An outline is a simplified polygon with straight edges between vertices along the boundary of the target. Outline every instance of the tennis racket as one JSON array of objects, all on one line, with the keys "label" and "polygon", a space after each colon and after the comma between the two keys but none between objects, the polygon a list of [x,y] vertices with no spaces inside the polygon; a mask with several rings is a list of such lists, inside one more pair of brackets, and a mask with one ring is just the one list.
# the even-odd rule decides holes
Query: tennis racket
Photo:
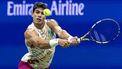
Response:
[{"label": "tennis racket", "polygon": [[80,41],[87,41],[85,40],[89,41],[90,41],[90,40],[100,44],[105,44],[110,42],[116,39],[120,34],[120,26],[118,22],[113,19],[109,18],[105,18],[107,19],[103,19],[96,22],[86,34],[79,38]]}]

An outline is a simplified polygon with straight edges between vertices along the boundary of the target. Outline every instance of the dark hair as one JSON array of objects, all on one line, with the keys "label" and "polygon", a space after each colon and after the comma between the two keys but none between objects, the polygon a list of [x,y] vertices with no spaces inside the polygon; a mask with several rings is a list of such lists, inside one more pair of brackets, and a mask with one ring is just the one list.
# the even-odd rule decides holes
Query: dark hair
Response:
[{"label": "dark hair", "polygon": [[33,11],[34,13],[35,9],[39,8],[46,9],[47,7],[44,3],[40,2],[36,2],[33,7]]}]

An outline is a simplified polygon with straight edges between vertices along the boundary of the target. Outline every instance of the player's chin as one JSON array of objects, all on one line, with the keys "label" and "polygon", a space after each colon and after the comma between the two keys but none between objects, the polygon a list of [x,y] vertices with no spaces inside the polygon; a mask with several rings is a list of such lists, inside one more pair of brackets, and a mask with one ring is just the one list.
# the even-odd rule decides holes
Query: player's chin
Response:
[{"label": "player's chin", "polygon": [[41,20],[37,20],[37,23],[42,23],[42,21]]}]

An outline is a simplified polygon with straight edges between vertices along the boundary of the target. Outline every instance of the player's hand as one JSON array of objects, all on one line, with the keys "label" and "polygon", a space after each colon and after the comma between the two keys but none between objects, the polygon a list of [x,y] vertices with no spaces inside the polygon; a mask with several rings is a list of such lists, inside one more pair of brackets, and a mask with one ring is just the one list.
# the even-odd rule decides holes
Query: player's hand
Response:
[{"label": "player's hand", "polygon": [[80,41],[78,37],[72,37],[69,39],[68,40],[71,45],[77,45],[81,42]]},{"label": "player's hand", "polygon": [[59,38],[58,43],[61,47],[65,48],[69,47],[70,43],[69,44],[68,40],[64,39],[60,39]]}]

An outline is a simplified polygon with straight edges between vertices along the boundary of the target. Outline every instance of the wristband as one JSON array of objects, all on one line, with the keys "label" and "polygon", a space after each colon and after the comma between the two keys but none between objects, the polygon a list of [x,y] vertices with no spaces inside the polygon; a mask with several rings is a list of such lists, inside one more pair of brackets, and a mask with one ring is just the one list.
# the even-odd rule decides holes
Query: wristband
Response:
[{"label": "wristband", "polygon": [[60,39],[57,38],[55,39],[51,39],[49,42],[50,46],[53,47],[57,46],[58,44],[58,40]]}]

